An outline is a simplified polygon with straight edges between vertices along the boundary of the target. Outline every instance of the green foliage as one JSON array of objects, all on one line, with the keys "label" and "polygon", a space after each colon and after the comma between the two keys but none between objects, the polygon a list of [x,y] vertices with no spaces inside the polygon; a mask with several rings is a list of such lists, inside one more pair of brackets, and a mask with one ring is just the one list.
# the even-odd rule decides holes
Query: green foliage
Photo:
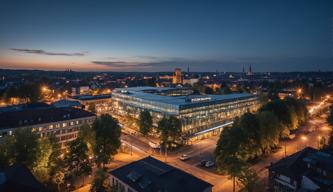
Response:
[{"label": "green foliage", "polygon": [[64,180],[65,176],[64,172],[63,172],[59,170],[57,171],[56,171],[52,178],[52,183],[56,184],[58,189],[59,192],[60,190],[60,185],[64,183]]},{"label": "green foliage", "polygon": [[15,140],[13,136],[9,136],[4,138],[3,138],[0,144],[0,168],[4,168],[11,165],[15,161],[14,156],[14,144]]},{"label": "green foliage", "polygon": [[65,159],[66,166],[70,176],[75,177],[82,176],[80,175],[90,174],[92,170],[88,158],[88,148],[82,138],[78,137],[78,138],[70,142],[68,148],[69,148],[69,152],[65,157],[64,161]]},{"label": "green foliage", "polygon": [[152,128],[152,118],[149,112],[147,111],[142,111],[140,114],[139,119],[139,123],[138,121],[139,127],[139,129],[142,134],[146,136],[147,135],[148,135]]},{"label": "green foliage", "polygon": [[158,131],[160,135],[160,139],[162,144],[168,146],[169,144],[177,142],[177,139],[179,139],[181,135],[181,124],[180,120],[173,116],[168,117],[170,118],[164,117],[158,122],[158,126],[157,131]]},{"label": "green foliage", "polygon": [[279,121],[285,125],[285,126],[289,128],[291,125],[291,119],[288,107],[283,101],[279,100],[273,100],[273,101],[268,103],[261,108],[260,111],[269,111],[273,112],[276,117],[278,117]]},{"label": "green foliage", "polygon": [[49,180],[50,170],[49,164],[49,160],[51,156],[52,152],[52,146],[48,138],[41,138],[39,141],[38,150],[38,154],[37,159],[33,168],[33,172],[37,179],[38,180],[41,182],[45,182]]},{"label": "green foliage", "polygon": [[288,136],[290,130],[294,130],[298,128],[298,126],[306,122],[308,118],[308,112],[305,103],[300,100],[295,100],[297,99],[287,97],[283,100],[276,99],[271,102],[270,102],[265,105],[259,110],[260,112],[265,111],[271,111],[279,120],[282,124],[282,127],[286,128],[280,132],[284,133],[282,135]]},{"label": "green foliage", "polygon": [[115,155],[117,151],[121,144],[120,138],[121,134],[121,129],[118,123],[118,121],[109,115],[105,114],[104,114],[97,118],[93,124],[93,130],[95,131],[96,137],[96,144],[94,150],[94,151],[96,158],[96,163],[99,167],[102,163],[103,165],[109,162],[114,154]]},{"label": "green foliage", "polygon": [[269,153],[272,149],[273,148],[278,145],[279,141],[279,138],[281,133],[284,129],[279,120],[272,112],[268,111],[263,111],[258,114],[259,125],[260,131],[260,146],[262,150],[263,153]]},{"label": "green foliage", "polygon": [[3,99],[7,100],[8,102],[9,98],[14,97],[25,98],[30,100],[30,102],[36,102],[40,99],[41,95],[40,88],[39,84],[24,84],[22,85],[17,87],[13,86],[11,86],[7,89],[6,90],[3,95]]},{"label": "green foliage", "polygon": [[18,129],[12,134],[14,134],[13,138],[14,138],[13,146],[12,150],[14,151],[14,160],[15,162],[19,162],[24,164],[31,169],[32,169],[37,161],[38,157],[39,144],[38,140],[38,136],[34,133],[32,133],[30,129]]},{"label": "green foliage", "polygon": [[109,183],[107,170],[99,168],[100,169],[97,169],[93,180],[91,189],[89,190],[92,192],[105,192],[110,191],[110,185]]},{"label": "green foliage", "polygon": [[247,168],[243,170],[238,177],[238,183],[241,187],[241,188],[240,192],[256,192],[263,191],[259,183],[259,177],[256,172],[250,169]]},{"label": "green foliage", "polygon": [[96,136],[95,132],[92,127],[88,124],[83,124],[80,128],[80,130],[78,136],[79,137],[85,142],[88,148],[88,154],[89,156],[93,156],[94,149],[96,144]]}]

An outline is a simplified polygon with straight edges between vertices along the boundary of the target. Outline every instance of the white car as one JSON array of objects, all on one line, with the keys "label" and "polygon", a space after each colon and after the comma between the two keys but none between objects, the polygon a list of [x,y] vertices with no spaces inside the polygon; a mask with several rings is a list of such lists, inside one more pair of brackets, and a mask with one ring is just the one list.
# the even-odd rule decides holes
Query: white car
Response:
[{"label": "white car", "polygon": [[189,157],[191,156],[189,156],[185,154],[182,155],[178,158],[183,161],[185,161],[191,158]]},{"label": "white car", "polygon": [[216,164],[212,161],[207,161],[205,165],[205,167],[209,168],[214,166]]}]

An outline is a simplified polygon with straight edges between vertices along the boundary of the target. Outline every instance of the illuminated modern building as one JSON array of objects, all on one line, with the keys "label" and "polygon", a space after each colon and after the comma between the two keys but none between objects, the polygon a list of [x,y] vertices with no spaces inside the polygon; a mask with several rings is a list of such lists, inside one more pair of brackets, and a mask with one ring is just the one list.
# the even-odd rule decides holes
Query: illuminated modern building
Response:
[{"label": "illuminated modern building", "polygon": [[176,68],[175,71],[173,78],[173,84],[181,84],[182,82],[182,76],[181,69],[180,68]]},{"label": "illuminated modern building", "polygon": [[207,95],[193,95],[193,91],[188,89],[168,88],[144,87],[133,87],[131,88],[123,88],[115,89],[112,94],[113,105],[114,113],[120,116],[139,118],[140,111],[147,110],[151,113],[153,120],[153,125],[157,126],[158,121],[162,119],[165,116],[174,116],[181,120],[182,126],[183,137],[187,139],[195,138],[199,139],[214,134],[218,134],[222,129],[224,125],[231,123],[234,118],[243,114],[248,111],[255,111],[259,106],[259,104],[257,96],[250,94]]}]

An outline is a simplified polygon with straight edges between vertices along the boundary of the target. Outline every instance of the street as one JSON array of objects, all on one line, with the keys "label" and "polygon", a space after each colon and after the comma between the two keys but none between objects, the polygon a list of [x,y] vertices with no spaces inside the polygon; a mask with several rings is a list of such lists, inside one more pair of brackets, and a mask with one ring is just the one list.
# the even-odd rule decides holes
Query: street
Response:
[{"label": "street", "polygon": [[[144,156],[151,155],[176,167],[204,180],[214,185],[213,190],[214,192],[223,191],[232,191],[232,182],[227,176],[223,176],[216,173],[215,168],[204,168],[199,166],[201,160],[213,160],[213,153],[215,149],[218,138],[217,136],[196,142],[190,146],[186,146],[167,155],[161,155],[158,151],[152,152],[148,144],[141,140],[145,140],[136,135],[125,135],[121,138],[132,146],[133,154],[143,158]],[[267,166],[269,166],[271,162],[275,162],[284,157],[285,157],[285,150],[287,156],[307,147],[319,148],[319,138],[325,138],[327,142],[329,136],[330,130],[326,122],[326,115],[310,119],[307,124],[303,126],[298,130],[294,139],[280,142],[279,150],[264,158],[251,167],[256,170],[262,180],[265,184],[268,175]],[[186,161],[181,161],[179,158],[181,154],[188,154],[191,158]]]}]

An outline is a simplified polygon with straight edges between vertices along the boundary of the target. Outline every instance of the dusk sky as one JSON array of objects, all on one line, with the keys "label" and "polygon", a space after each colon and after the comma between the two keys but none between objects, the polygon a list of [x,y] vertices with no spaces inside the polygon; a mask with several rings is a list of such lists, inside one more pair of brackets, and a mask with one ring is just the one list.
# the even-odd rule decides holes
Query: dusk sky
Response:
[{"label": "dusk sky", "polygon": [[263,0],[197,1],[193,0],[175,1],[165,1],[153,0],[149,1],[131,0],[108,1],[90,0],[58,0],[52,1],[42,0],[38,1],[30,0],[0,0],[0,68],[23,69],[61,70],[70,69],[77,71],[172,71],[176,66],[185,69],[189,63],[191,71],[241,71],[243,65],[247,66],[251,64],[254,71],[333,71],[333,0]]}]

